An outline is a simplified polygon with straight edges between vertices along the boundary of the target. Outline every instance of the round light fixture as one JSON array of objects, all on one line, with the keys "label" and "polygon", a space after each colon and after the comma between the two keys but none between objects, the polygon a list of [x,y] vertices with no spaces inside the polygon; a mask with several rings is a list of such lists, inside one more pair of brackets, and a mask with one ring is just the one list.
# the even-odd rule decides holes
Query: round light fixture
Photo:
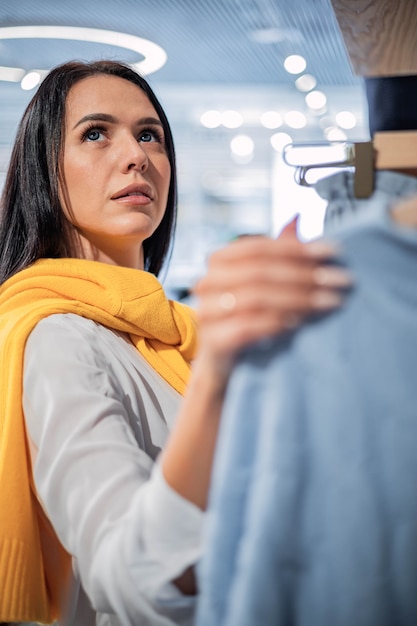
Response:
[{"label": "round light fixture", "polygon": [[292,137],[288,134],[284,132],[278,132],[273,134],[270,138],[270,142],[274,150],[281,153],[286,145],[292,142]]},{"label": "round light fixture", "polygon": [[280,127],[283,123],[282,116],[276,111],[266,111],[261,115],[260,120],[261,124],[266,128],[271,129],[275,129]]},{"label": "round light fixture", "polygon": [[305,100],[308,107],[315,110],[323,109],[327,103],[327,97],[322,91],[316,90],[315,91],[311,91],[305,96]]},{"label": "round light fixture", "polygon": [[35,71],[31,71],[24,75],[21,81],[21,88],[24,90],[30,90],[37,86],[41,80],[42,77],[40,73]]},{"label": "round light fixture", "polygon": [[216,128],[220,126],[222,122],[221,115],[220,111],[214,110],[208,110],[203,113],[200,118],[201,124],[207,128]]},{"label": "round light fixture", "polygon": [[295,80],[296,87],[299,91],[306,92],[310,91],[316,87],[317,81],[315,77],[309,74],[303,74]]},{"label": "round light fixture", "polygon": [[253,153],[254,149],[254,142],[252,138],[247,135],[241,134],[237,135],[231,140],[230,145],[232,151],[235,155],[243,157],[249,156]]},{"label": "round light fixture", "polygon": [[291,74],[298,74],[304,71],[307,65],[305,58],[300,55],[291,55],[287,57],[284,61],[284,67],[287,72]]},{"label": "round light fixture", "polygon": [[351,129],[355,127],[357,123],[356,116],[352,112],[348,111],[341,111],[336,114],[336,121],[339,126],[344,129]]},{"label": "round light fixture", "polygon": [[240,127],[243,123],[243,116],[237,111],[231,110],[227,110],[221,113],[221,121],[222,125],[228,128],[233,129]]},{"label": "round light fixture", "polygon": [[[71,40],[111,45],[139,53],[144,58],[137,62],[130,64],[135,70],[144,75],[150,74],[160,69],[166,62],[167,56],[163,48],[151,41],[132,35],[113,31],[90,28],[85,28],[61,26],[19,26],[15,27],[0,27],[0,40],[5,39],[52,39]],[[0,67],[0,80],[11,80],[11,76],[19,77],[24,70],[20,68]],[[36,69],[43,77],[50,69]]]},{"label": "round light fixture", "polygon": [[292,110],[285,113],[284,118],[286,124],[290,127],[294,129],[300,129],[306,127],[307,121],[306,116],[301,112],[296,110]]}]

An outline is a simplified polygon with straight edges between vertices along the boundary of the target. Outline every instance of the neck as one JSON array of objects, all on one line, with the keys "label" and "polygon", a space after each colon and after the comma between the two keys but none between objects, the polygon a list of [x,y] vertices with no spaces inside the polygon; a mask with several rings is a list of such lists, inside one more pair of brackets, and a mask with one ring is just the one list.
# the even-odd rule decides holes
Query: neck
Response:
[{"label": "neck", "polygon": [[73,246],[74,252],[74,257],[83,259],[92,260],[112,265],[142,270],[144,269],[143,246],[135,241],[130,244],[127,240],[119,247],[110,244],[104,250],[103,246],[97,246],[91,241],[78,232]]}]

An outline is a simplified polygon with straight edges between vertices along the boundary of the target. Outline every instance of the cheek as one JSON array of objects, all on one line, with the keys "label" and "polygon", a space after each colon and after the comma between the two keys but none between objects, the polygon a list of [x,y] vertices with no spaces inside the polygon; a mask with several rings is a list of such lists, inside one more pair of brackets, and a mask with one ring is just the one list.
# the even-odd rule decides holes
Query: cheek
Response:
[{"label": "cheek", "polygon": [[102,167],[98,167],[91,159],[83,158],[78,154],[72,156],[70,152],[65,159],[64,156],[63,167],[64,178],[67,190],[68,197],[72,199],[88,192],[92,187],[92,181],[98,181]]},{"label": "cheek", "polygon": [[169,161],[165,161],[161,166],[158,171],[160,177],[161,185],[164,191],[165,202],[167,201],[171,179],[171,169]]},{"label": "cheek", "polygon": [[74,159],[68,159],[67,163],[64,159],[64,174],[68,189],[70,195],[77,192],[81,187],[87,187],[89,182],[91,184],[93,171],[95,179],[100,170],[97,166],[93,167],[93,165],[88,159],[76,158]]},{"label": "cheek", "polygon": [[91,205],[91,190],[92,188],[91,181],[97,179],[97,171],[95,171],[93,176],[89,163],[78,159],[64,159],[63,166],[63,179],[59,188],[59,196],[65,217],[72,223],[82,218],[81,212],[86,204]]}]

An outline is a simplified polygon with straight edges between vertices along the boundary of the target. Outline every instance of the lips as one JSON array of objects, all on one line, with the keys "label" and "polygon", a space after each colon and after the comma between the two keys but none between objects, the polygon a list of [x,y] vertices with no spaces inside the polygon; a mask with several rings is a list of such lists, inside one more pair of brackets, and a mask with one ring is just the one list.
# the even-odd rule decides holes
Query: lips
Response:
[{"label": "lips", "polygon": [[150,200],[153,200],[152,190],[150,186],[146,184],[134,184],[126,187],[116,192],[111,198],[113,200],[117,200],[123,198],[129,197],[140,196],[144,197]]}]

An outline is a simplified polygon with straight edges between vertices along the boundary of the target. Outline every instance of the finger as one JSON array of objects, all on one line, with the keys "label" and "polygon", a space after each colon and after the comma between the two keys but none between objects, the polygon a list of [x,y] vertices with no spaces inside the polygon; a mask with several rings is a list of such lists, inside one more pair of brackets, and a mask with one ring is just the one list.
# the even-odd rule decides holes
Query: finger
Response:
[{"label": "finger", "polygon": [[296,215],[289,223],[285,225],[278,236],[278,238],[288,235],[293,236],[297,236],[298,227],[299,215]]},{"label": "finger", "polygon": [[253,237],[237,240],[213,253],[208,260],[208,270],[218,267],[223,269],[232,267],[236,265],[243,267],[247,264],[254,263],[259,266],[263,263],[267,265],[281,262],[286,259],[313,261],[334,259],[339,253],[339,248],[332,243],[322,240],[306,243],[301,242],[294,236],[284,236],[278,239],[272,239],[267,237],[253,236]]},{"label": "finger", "polygon": [[312,290],[291,287],[283,290],[238,289],[233,292],[213,293],[207,294],[202,298],[197,309],[197,316],[201,325],[209,325],[227,319],[234,319],[236,324],[252,319],[255,323],[260,319],[274,319],[286,321],[294,317],[304,317],[316,312],[328,311],[339,306],[343,299],[343,295],[330,289],[323,288]]},{"label": "finger", "polygon": [[226,268],[219,266],[212,269],[209,275],[200,280],[194,287],[193,292],[198,298],[211,293],[219,295],[223,292],[235,292],[240,289],[258,290],[262,288],[266,291],[280,291],[284,289],[293,289],[303,288],[308,291],[312,291],[318,288],[324,287],[336,289],[344,289],[350,287],[353,282],[351,274],[345,269],[340,267],[321,264],[314,260],[309,260],[286,261],[279,264],[262,264],[250,263],[243,266],[234,266]]}]

